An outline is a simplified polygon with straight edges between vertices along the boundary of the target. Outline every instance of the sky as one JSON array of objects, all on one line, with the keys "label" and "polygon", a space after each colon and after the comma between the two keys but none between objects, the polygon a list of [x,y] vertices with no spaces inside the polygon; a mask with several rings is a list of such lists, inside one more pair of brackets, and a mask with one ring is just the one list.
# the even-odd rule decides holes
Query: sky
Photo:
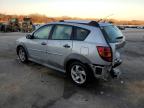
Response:
[{"label": "sky", "polygon": [[11,14],[15,14],[19,15],[22,14],[26,15],[34,13],[42,14],[46,15],[50,17],[54,17],[67,16],[72,17],[91,18],[104,18],[108,16],[110,17],[108,18],[112,18],[120,20],[144,20],[144,0],[0,0],[0,13]]}]

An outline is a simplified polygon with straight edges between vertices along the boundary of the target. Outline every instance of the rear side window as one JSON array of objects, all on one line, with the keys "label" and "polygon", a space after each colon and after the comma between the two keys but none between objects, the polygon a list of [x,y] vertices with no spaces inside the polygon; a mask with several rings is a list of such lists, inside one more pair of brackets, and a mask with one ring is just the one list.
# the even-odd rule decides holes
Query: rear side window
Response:
[{"label": "rear side window", "polygon": [[85,40],[88,35],[90,32],[90,31],[82,28],[76,27],[74,36],[74,40],[78,40],[81,41]]}]

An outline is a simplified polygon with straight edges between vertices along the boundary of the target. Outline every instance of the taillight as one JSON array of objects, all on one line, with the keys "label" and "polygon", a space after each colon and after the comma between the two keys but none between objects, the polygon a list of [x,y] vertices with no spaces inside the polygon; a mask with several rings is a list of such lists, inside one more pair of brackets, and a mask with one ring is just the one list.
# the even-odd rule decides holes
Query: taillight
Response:
[{"label": "taillight", "polygon": [[97,49],[99,54],[103,60],[110,62],[112,62],[112,52],[110,48],[110,47],[101,46],[97,46]]}]

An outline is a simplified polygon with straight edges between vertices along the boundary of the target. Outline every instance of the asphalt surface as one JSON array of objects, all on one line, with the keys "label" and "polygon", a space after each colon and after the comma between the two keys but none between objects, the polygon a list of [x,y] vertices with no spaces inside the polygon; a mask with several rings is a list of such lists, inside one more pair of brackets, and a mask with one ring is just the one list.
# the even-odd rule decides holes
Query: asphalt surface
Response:
[{"label": "asphalt surface", "polygon": [[15,50],[15,40],[25,35],[26,34],[20,33],[0,33],[0,108],[144,108],[144,49],[144,30],[130,29],[122,31],[126,37],[127,43],[122,52],[123,64],[119,67],[122,72],[122,76],[118,79],[113,80],[108,82],[100,81],[96,81],[91,84],[87,87],[83,88],[78,87],[74,85],[66,79],[64,75],[56,71],[47,68],[38,64],[31,62],[27,64],[21,63],[17,57]]}]

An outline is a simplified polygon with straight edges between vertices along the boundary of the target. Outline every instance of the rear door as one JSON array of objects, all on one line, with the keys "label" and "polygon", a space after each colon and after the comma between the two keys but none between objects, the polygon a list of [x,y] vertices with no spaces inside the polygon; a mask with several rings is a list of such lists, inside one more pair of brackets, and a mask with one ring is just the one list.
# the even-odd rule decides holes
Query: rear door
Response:
[{"label": "rear door", "polygon": [[53,28],[53,32],[49,40],[48,41],[47,54],[47,58],[46,56],[48,63],[49,64],[58,68],[62,68],[63,70],[64,61],[67,56],[72,52],[72,42],[73,28],[72,26],[64,25],[55,25],[54,30]]}]

